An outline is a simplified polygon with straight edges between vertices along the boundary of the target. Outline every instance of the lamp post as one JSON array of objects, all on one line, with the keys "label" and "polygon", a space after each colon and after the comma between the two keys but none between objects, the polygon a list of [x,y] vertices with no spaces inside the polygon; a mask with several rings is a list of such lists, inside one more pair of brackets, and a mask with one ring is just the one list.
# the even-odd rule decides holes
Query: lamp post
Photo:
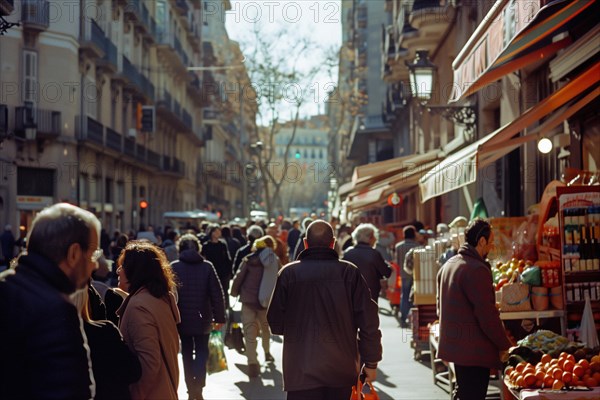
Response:
[{"label": "lamp post", "polygon": [[454,122],[465,126],[467,133],[472,134],[476,127],[477,120],[475,107],[471,106],[431,105],[427,104],[431,99],[433,93],[434,81],[435,75],[437,71],[437,66],[430,61],[427,50],[417,50],[415,60],[411,63],[405,61],[410,73],[410,87],[413,97],[418,101],[420,105],[427,109],[429,113],[434,113],[439,114],[443,117]]}]

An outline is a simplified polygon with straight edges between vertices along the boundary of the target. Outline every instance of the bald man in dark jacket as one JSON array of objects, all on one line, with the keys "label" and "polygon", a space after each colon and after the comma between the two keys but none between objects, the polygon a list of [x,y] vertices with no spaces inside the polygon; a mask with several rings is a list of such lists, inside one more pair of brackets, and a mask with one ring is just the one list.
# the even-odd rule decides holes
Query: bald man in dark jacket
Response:
[{"label": "bald man in dark jacket", "polygon": [[284,336],[283,363],[284,388],[288,393],[288,400],[300,399],[347,400],[350,396],[352,386],[356,384],[360,369],[359,359],[363,364],[367,382],[376,379],[376,367],[382,356],[381,336],[377,306],[372,300],[366,283],[357,267],[349,262],[339,260],[337,252],[333,249],[335,242],[331,226],[323,221],[315,221],[308,228],[305,241],[306,249],[299,256],[299,261],[288,264],[280,271],[268,311],[267,317],[272,333]]}]

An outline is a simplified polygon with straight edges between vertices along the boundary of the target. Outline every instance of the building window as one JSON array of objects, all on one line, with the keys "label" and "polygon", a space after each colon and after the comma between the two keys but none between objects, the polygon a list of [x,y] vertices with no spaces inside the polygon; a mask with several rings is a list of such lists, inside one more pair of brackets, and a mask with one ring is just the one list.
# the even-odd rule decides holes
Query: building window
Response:
[{"label": "building window", "polygon": [[116,189],[116,193],[117,197],[116,198],[117,204],[124,204],[125,200],[125,192],[124,183],[122,182],[117,182]]},{"label": "building window", "polygon": [[29,50],[23,50],[23,92],[22,94],[24,102],[31,102],[35,105],[37,102],[37,87],[38,83],[37,52]]},{"label": "building window", "polygon": [[50,169],[18,167],[17,172],[17,195],[41,196],[54,197],[55,177],[55,170]]},{"label": "building window", "polygon": [[100,202],[102,201],[102,177],[100,176],[96,176],[94,177],[95,181],[94,183],[95,190],[94,197],[95,201]]},{"label": "building window", "polygon": [[93,119],[97,119],[97,115],[99,99],[98,100],[99,93],[97,89],[95,81],[87,77],[86,76],[85,83],[84,92],[84,96],[86,108],[87,115]]},{"label": "building window", "polygon": [[105,184],[105,192],[104,201],[107,203],[112,203],[114,199],[113,198],[113,180],[108,178],[107,177]]}]

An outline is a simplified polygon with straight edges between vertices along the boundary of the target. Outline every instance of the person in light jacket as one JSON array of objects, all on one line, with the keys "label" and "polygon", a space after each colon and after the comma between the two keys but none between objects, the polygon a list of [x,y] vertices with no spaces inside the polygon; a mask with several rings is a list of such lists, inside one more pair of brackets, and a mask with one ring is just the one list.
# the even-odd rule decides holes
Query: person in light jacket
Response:
[{"label": "person in light jacket", "polygon": [[255,240],[252,253],[243,260],[239,270],[234,278],[231,292],[233,297],[239,295],[242,303],[242,321],[246,345],[246,354],[248,361],[248,377],[257,377],[261,371],[257,353],[257,337],[260,330],[266,362],[273,362],[274,358],[270,353],[270,333],[266,316],[267,309],[280,265],[275,249],[277,245],[276,239],[268,235]]},{"label": "person in light jacket", "polygon": [[219,329],[226,320],[224,294],[214,266],[200,254],[202,246],[196,236],[192,234],[184,234],[177,243],[179,260],[172,263],[171,266],[180,286],[178,290],[178,305],[181,315],[181,322],[178,327],[181,342],[183,363],[185,379],[190,399],[202,400],[203,396],[202,392],[206,382],[206,365],[208,357],[208,345],[211,328]]},{"label": "person in light jacket", "polygon": [[142,366],[142,378],[136,383],[129,386],[132,399],[167,399],[176,400],[179,381],[178,355],[179,351],[179,338],[177,327],[180,317],[174,294],[176,286],[172,271],[164,253],[160,248],[146,241],[132,241],[127,244],[118,261],[119,288],[130,293],[118,312],[120,319],[119,327],[131,350],[137,354]]},{"label": "person in light jacket", "polygon": [[501,359],[505,357],[510,344],[495,304],[495,297],[491,267],[485,259],[494,245],[494,236],[490,223],[478,217],[468,225],[465,231],[466,242],[459,250],[457,255],[449,259],[438,272],[437,309],[440,322],[440,338],[437,356],[443,360],[454,363],[457,382],[455,394],[460,400],[485,399],[489,381],[490,369],[501,368]]}]

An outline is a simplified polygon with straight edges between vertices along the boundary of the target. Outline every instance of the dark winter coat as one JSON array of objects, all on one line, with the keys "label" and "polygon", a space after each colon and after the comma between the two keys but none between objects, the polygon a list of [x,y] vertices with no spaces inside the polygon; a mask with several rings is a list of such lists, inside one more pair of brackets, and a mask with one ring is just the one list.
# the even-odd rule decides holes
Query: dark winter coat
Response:
[{"label": "dark winter coat", "polygon": [[358,243],[356,246],[348,248],[344,253],[343,259],[356,265],[365,279],[370,290],[372,298],[377,302],[381,288],[380,279],[387,278],[391,275],[392,270],[382,257],[380,253],[369,245],[364,243]]},{"label": "dark winter coat", "polygon": [[92,397],[89,361],[84,345],[83,328],[77,310],[67,296],[76,290],[73,284],[53,261],[29,251],[30,254],[20,257],[16,270],[8,270],[0,275],[0,399],[88,399]]},{"label": "dark winter coat", "polygon": [[179,260],[171,264],[174,272],[180,285],[178,289],[178,306],[181,317],[181,322],[178,327],[179,335],[198,335],[210,333],[212,322],[226,323],[225,311],[224,294],[215,269],[211,263],[206,261],[199,253],[193,250],[185,250],[179,255]]},{"label": "dark winter coat", "polygon": [[234,276],[237,272],[244,258],[249,255],[252,251],[251,251],[253,243],[254,242],[250,242],[245,245],[239,248],[234,258],[233,267],[233,274]]},{"label": "dark winter coat", "polygon": [[359,354],[362,362],[377,363],[382,359],[381,333],[379,329],[378,307],[371,298],[367,284],[355,265],[338,259],[338,254],[332,248],[308,248],[299,255],[299,261],[288,264],[280,271],[268,311],[267,317],[272,333],[284,336],[283,361],[284,391],[306,390],[321,387],[350,387],[355,384],[359,373]]},{"label": "dark winter coat", "polygon": [[500,367],[499,352],[510,347],[503,324],[499,316],[499,312],[495,306],[495,297],[492,274],[490,265],[482,259],[473,246],[466,244],[460,248],[458,254],[450,259],[440,270],[437,277],[438,281],[438,314],[440,318],[440,338],[438,352],[438,358],[463,366],[473,366],[486,367],[491,369]]},{"label": "dark winter coat", "polygon": [[111,321],[91,321],[83,323],[88,341],[96,386],[96,400],[131,399],[128,385],[139,380],[142,373],[141,364],[137,357],[128,347],[124,341],[117,327]]},{"label": "dark winter coat", "polygon": [[7,265],[10,260],[14,257],[14,249],[16,242],[13,233],[9,230],[5,230],[0,236],[0,240],[2,255]]},{"label": "dark winter coat", "polygon": [[231,237],[230,237],[225,238],[225,239],[229,253],[231,259],[233,260],[238,250],[241,246],[241,244],[238,239]]},{"label": "dark winter coat", "polygon": [[292,257],[294,252],[301,233],[299,229],[293,228],[289,230],[287,239],[288,247],[290,252],[289,256]]},{"label": "dark winter coat", "polygon": [[202,255],[213,264],[224,290],[226,290],[229,286],[229,282],[232,277],[232,262],[229,255],[227,244],[222,240],[215,242],[208,241],[202,245]]}]

